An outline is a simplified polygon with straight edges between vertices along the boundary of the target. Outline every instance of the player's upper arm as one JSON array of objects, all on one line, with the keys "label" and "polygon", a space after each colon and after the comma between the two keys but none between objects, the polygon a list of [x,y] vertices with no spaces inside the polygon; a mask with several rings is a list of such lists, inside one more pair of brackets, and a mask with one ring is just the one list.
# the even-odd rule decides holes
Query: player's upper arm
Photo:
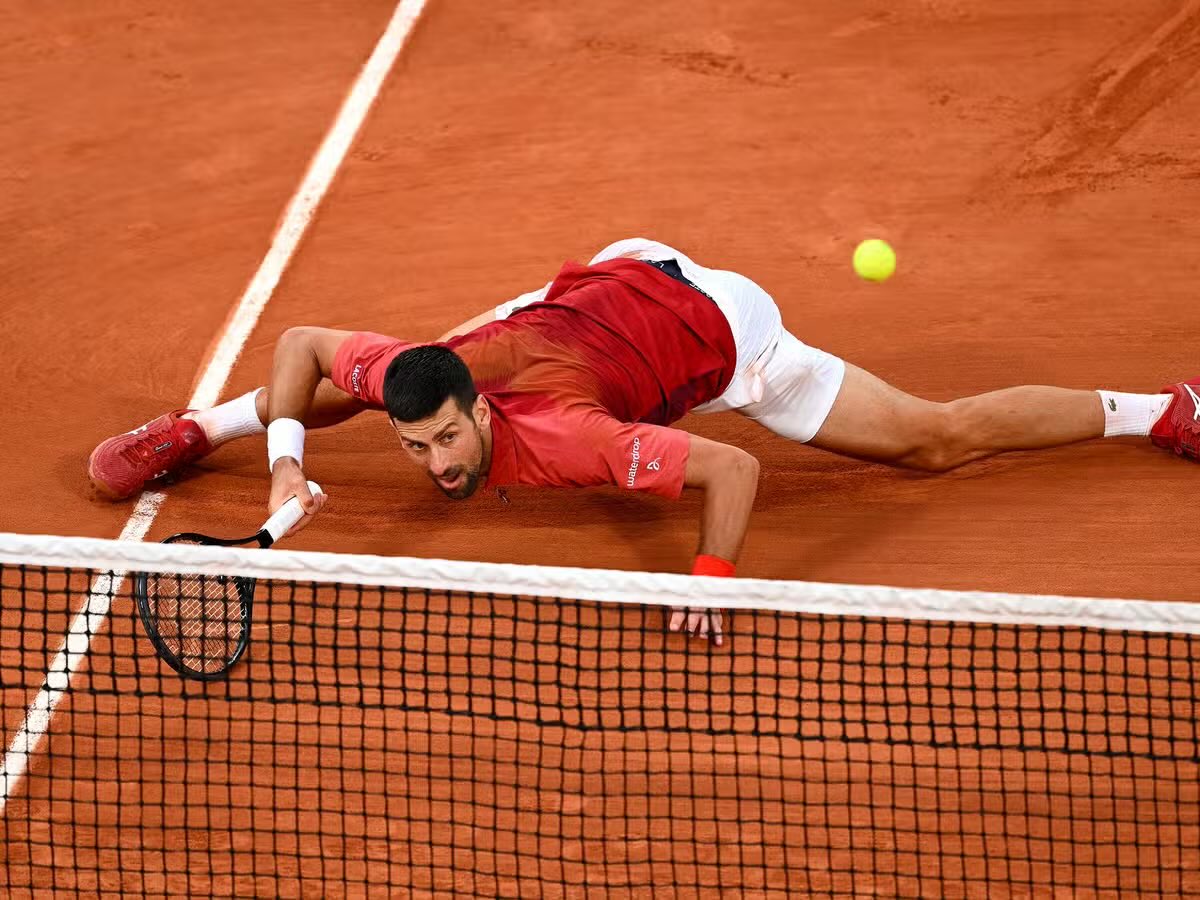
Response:
[{"label": "player's upper arm", "polygon": [[627,490],[647,492],[675,500],[682,490],[688,450],[688,433],[677,429],[645,423],[628,423],[615,419],[604,410],[563,408],[522,423],[526,441],[533,446],[530,464],[540,479],[535,482],[546,486],[579,487],[613,484]]},{"label": "player's upper arm", "polygon": [[693,434],[689,436],[689,449],[686,469],[684,475],[684,486],[689,487],[707,487],[719,478],[728,478],[733,474],[744,474],[748,477],[758,478],[759,464],[756,458],[740,448],[710,440]]},{"label": "player's upper arm", "polygon": [[292,347],[310,352],[320,368],[322,376],[329,377],[333,370],[334,360],[338,350],[344,342],[354,332],[313,326],[296,326],[286,330],[281,336],[277,344],[277,348]]}]

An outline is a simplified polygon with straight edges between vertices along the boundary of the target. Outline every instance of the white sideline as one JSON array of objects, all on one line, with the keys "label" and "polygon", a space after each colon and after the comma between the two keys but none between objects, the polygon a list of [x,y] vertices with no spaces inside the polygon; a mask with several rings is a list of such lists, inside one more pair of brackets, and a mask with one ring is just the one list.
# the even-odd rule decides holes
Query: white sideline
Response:
[{"label": "white sideline", "polygon": [[[213,407],[255,325],[284,272],[423,9],[426,0],[401,0],[389,23],[359,75],[287,207],[264,258],[241,297],[201,375],[188,406],[192,408]],[[31,758],[48,729],[53,712],[69,687],[70,679],[87,654],[91,638],[105,621],[113,595],[119,590],[125,571],[114,571],[96,578],[20,727],[9,746],[0,775],[0,815],[28,769]],[[139,542],[145,537],[165,497],[148,491],[139,498],[134,511],[121,532],[119,540]]]},{"label": "white sideline", "polygon": [[[42,686],[28,709],[23,722],[10,745],[0,770],[0,814],[2,814],[8,798],[26,774],[31,757],[49,727],[54,710],[65,694],[72,676],[85,658],[92,638],[106,619],[113,598],[120,592],[125,572],[111,571],[96,576],[80,611],[75,615],[63,644],[50,664]],[[148,531],[165,497],[162,493],[144,492],[117,540],[140,542]]]}]

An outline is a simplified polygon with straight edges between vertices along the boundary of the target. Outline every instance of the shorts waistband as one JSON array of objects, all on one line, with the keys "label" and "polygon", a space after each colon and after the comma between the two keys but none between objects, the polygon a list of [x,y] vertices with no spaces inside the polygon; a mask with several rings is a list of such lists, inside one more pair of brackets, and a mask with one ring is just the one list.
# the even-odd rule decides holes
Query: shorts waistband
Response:
[{"label": "shorts waistband", "polygon": [[640,260],[657,268],[674,279],[686,285],[700,293],[711,301],[713,300],[712,296],[700,288],[684,275],[676,259],[672,258],[663,260]]}]

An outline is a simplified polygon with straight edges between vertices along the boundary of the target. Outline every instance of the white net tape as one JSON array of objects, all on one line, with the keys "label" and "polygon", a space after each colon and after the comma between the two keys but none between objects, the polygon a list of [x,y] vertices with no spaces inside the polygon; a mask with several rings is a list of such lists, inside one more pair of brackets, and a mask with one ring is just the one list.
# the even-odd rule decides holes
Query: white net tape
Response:
[{"label": "white net tape", "polygon": [[797,613],[1096,628],[1200,635],[1200,604],[1173,602],[956,591],[776,580],[701,578],[676,574],[485,563],[318,552],[186,546],[86,538],[0,533],[0,563],[127,573],[135,571],[238,575],[270,580],[379,586],[671,606],[701,606],[725,609],[764,609]]}]

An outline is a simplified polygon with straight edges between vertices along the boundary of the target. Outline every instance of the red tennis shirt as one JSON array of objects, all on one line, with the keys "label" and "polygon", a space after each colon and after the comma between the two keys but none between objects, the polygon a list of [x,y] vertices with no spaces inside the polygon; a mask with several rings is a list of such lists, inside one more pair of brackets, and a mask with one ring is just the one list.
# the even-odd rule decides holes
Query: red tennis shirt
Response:
[{"label": "red tennis shirt", "polygon": [[[736,349],[728,322],[711,299],[642,260],[616,259],[590,266],[568,263],[562,268],[543,301],[521,308],[510,316],[444,342],[463,359],[491,409],[493,444],[487,486],[526,485],[577,487],[607,484],[677,498],[682,490],[689,448],[688,433],[666,427],[696,406],[719,396],[728,386],[736,367]],[[343,342],[335,357],[331,379],[338,387],[374,407],[383,409],[383,380],[391,359],[415,343],[371,333],[355,333]]]}]

